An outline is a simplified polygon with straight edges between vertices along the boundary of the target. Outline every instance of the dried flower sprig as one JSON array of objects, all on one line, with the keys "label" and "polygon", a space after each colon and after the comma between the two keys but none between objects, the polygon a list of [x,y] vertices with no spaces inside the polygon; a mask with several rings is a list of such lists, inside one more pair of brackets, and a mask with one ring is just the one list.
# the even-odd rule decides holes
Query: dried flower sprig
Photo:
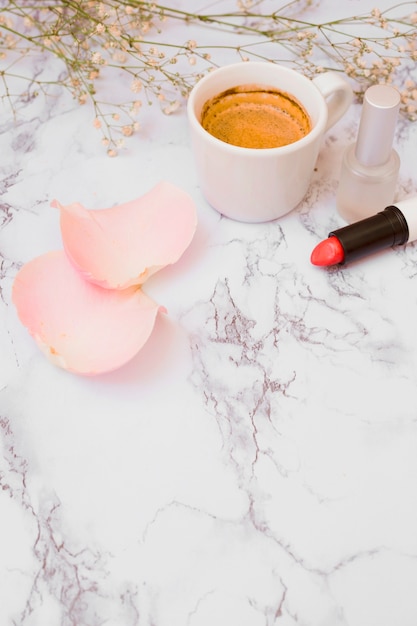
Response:
[{"label": "dried flower sprig", "polygon": [[[102,134],[102,140],[110,155],[115,155],[125,139],[140,130],[138,116],[143,103],[158,102],[165,115],[176,111],[196,81],[205,73],[218,65],[217,53],[229,53],[234,60],[261,59],[290,64],[309,76],[330,69],[346,73],[359,97],[371,83],[394,83],[402,93],[402,110],[409,120],[417,120],[417,86],[414,69],[417,58],[417,2],[403,2],[383,11],[376,8],[367,14],[317,23],[308,18],[311,0],[291,0],[277,9],[267,11],[268,0],[236,0],[236,9],[226,13],[192,13],[156,3],[128,0],[0,0],[0,94],[16,114],[21,103],[57,88],[67,90],[81,104],[90,102],[94,110],[93,124]],[[212,42],[176,41],[175,26],[178,21],[191,25],[204,26],[205,35],[213,36]],[[63,63],[58,77],[47,63],[49,57],[57,58]],[[109,84],[117,95],[101,100],[100,92],[110,93]],[[35,59],[36,74],[32,65],[26,75],[28,58]]]}]

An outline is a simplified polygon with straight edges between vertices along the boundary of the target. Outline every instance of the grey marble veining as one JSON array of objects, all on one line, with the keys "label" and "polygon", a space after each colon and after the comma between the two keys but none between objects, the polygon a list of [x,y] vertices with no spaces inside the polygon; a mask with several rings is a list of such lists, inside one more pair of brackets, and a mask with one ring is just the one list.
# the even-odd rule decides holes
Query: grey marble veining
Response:
[{"label": "grey marble veining", "polygon": [[[311,249],[341,222],[334,208],[342,150],[355,135],[360,109],[358,104],[326,135],[309,192],[299,208],[275,223],[253,225],[234,222],[219,216],[201,197],[193,166],[184,108],[166,118],[157,109],[143,112],[147,123],[117,159],[109,159],[103,152],[88,109],[75,106],[59,91],[53,100],[20,103],[20,122],[4,115],[1,122],[0,215],[0,623],[12,626],[211,626],[393,626],[414,626],[417,619],[415,586],[417,579],[417,334],[415,329],[417,244],[389,250],[342,268],[320,269],[309,264]],[[11,301],[11,287],[18,268],[37,255],[62,246],[56,211],[49,206],[54,197],[64,204],[78,200],[90,208],[109,206],[143,195],[160,180],[168,180],[189,192],[197,204],[199,223],[193,242],[179,262],[155,275],[143,288],[168,311],[159,317],[151,337],[137,357],[115,373],[89,378],[73,376],[47,362],[19,321]],[[415,155],[417,125],[401,120],[395,143],[402,160],[397,198],[416,194]]]}]

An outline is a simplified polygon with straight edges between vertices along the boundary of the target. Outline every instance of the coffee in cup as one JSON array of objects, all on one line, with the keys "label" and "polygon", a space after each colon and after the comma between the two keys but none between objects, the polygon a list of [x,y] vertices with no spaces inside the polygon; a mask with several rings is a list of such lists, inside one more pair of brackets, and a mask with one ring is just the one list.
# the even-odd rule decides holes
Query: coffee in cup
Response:
[{"label": "coffee in cup", "polygon": [[[227,65],[211,72],[199,80],[190,93],[187,107],[193,156],[201,191],[209,204],[226,217],[247,222],[262,222],[277,219],[295,208],[305,196],[309,186],[325,132],[335,124],[347,110],[352,100],[352,88],[345,79],[335,72],[323,72],[311,80],[295,70],[270,62],[256,62],[248,61]],[[257,97],[262,101],[278,94],[282,101],[286,99],[291,104],[289,109],[285,109],[289,117],[295,118],[303,136],[291,142],[288,137],[284,140],[285,144],[261,149],[234,144],[234,133],[242,124],[239,118],[221,140],[204,127],[203,110],[209,113],[223,107],[228,98],[237,103],[238,108],[243,106],[239,99],[252,98],[251,91],[258,92]],[[247,128],[244,133],[246,141],[250,133]],[[265,126],[273,125],[269,121]]]},{"label": "coffee in cup", "polygon": [[252,84],[233,87],[211,98],[204,104],[201,115],[201,123],[204,129],[216,138],[233,145],[248,148],[266,149],[288,145],[303,138],[310,132],[311,126],[310,118],[304,107],[292,95],[269,86]]}]

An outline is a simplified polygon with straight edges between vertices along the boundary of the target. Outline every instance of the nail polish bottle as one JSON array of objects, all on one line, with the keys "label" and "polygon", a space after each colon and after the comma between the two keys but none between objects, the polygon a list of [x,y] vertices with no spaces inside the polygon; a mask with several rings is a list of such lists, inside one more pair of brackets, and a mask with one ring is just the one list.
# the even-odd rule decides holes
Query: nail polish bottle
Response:
[{"label": "nail polish bottle", "polygon": [[372,86],[365,91],[357,139],[356,143],[349,145],[344,153],[338,190],[336,199],[338,212],[343,219],[350,223],[369,217],[378,212],[380,208],[392,204],[400,165],[400,159],[396,151],[392,147],[400,103],[400,95],[397,89],[389,85],[381,84]]}]

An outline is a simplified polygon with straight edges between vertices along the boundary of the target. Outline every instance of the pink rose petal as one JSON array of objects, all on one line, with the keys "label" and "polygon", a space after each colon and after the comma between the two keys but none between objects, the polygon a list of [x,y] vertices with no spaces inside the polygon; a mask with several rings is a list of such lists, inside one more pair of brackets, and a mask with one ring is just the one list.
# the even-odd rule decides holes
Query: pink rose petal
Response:
[{"label": "pink rose petal", "polygon": [[54,364],[73,372],[89,375],[102,373],[116,369],[131,359],[145,343],[152,331],[157,313],[162,309],[138,288],[134,287],[121,291],[103,289],[84,280],[71,264],[64,251],[53,251],[36,258],[23,266],[16,276],[13,286],[13,298],[20,320],[27,328],[42,350]]},{"label": "pink rose petal", "polygon": [[111,208],[96,210],[88,210],[78,203],[62,206],[55,199],[51,205],[60,209],[60,220],[62,237],[65,250],[71,261],[87,280],[106,288],[123,289],[130,286],[143,284],[149,277],[160,269],[177,261],[191,242],[195,231],[197,222],[195,205],[190,196],[182,190],[167,182],[161,182],[149,192],[136,200]]}]

